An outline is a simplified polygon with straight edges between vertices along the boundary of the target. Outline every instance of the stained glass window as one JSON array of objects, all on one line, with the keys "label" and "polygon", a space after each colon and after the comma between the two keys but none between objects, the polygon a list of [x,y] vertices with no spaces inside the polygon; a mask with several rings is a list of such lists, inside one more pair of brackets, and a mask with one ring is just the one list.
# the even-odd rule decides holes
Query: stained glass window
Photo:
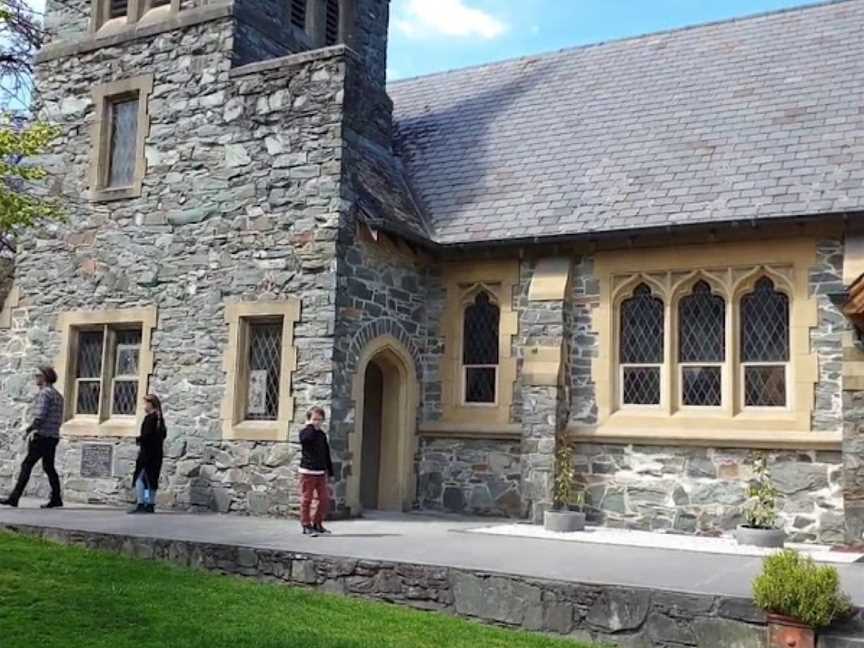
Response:
[{"label": "stained glass window", "polygon": [[620,343],[619,358],[622,369],[622,402],[626,405],[656,405],[660,403],[661,381],[660,369],[663,362],[664,348],[664,306],[662,301],[652,295],[649,287],[645,284],[641,284],[633,290],[633,295],[621,304],[620,313]]},{"label": "stained glass window", "polygon": [[686,406],[719,407],[722,401],[722,364],[725,360],[725,300],[718,295],[712,294],[710,286],[705,281],[698,281],[690,294],[681,299],[679,306],[678,354],[681,367],[681,403]]},{"label": "stained glass window", "polygon": [[110,107],[110,149],[108,175],[108,187],[127,187],[132,185],[134,181],[136,161],[139,99],[135,97],[111,102]]},{"label": "stained glass window", "polygon": [[463,364],[465,372],[465,403],[496,403],[497,372],[499,361],[500,308],[492,302],[489,294],[484,291],[478,294],[473,303],[465,309],[463,321]]},{"label": "stained glass window", "polygon": [[786,403],[786,364],[789,360],[790,309],[788,296],[776,290],[773,281],[764,276],[756,284],[753,291],[741,298],[741,345],[740,356],[744,369],[744,405],[751,407],[784,407]]},{"label": "stained glass window", "polygon": [[248,366],[246,412],[246,420],[277,420],[279,404],[281,371],[282,333],[283,325],[282,320],[270,320],[266,321],[251,321],[248,326]]}]

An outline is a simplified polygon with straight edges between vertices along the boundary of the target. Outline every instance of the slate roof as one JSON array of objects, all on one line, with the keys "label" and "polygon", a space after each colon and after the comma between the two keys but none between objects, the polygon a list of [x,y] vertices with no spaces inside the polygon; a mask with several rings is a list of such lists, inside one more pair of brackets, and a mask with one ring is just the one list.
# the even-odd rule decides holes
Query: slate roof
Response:
[{"label": "slate roof", "polygon": [[606,232],[660,226],[864,211],[864,0],[842,1],[633,38],[392,83],[387,87],[395,105],[397,148],[434,240],[445,244]]}]

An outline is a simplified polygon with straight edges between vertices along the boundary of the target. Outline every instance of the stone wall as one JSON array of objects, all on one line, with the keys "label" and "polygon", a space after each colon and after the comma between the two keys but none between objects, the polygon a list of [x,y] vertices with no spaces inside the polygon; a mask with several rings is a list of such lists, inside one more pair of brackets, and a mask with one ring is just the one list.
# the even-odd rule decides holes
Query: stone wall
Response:
[{"label": "stone wall", "polygon": [[289,3],[279,0],[234,0],[234,14],[236,21],[234,51],[234,64],[240,66],[258,61],[277,58],[293,53],[298,53],[310,49],[310,39],[304,31],[293,26],[290,21]]},{"label": "stone wall", "polygon": [[521,493],[521,445],[519,441],[440,438],[423,437],[419,440],[417,470],[418,479],[417,502],[419,507],[425,509],[475,515],[521,516],[523,512]]},{"label": "stone wall", "polygon": [[[334,354],[334,372],[330,437],[332,450],[343,457],[342,471],[346,476],[352,469],[353,458],[348,451],[349,437],[354,431],[354,403],[352,390],[360,356],[368,344],[376,338],[387,335],[399,340],[411,355],[418,382],[422,379],[422,355],[426,338],[425,321],[425,261],[407,248],[401,248],[382,234],[378,242],[358,233],[354,240],[339,245],[339,285],[337,299],[336,343]],[[335,493],[340,508],[344,503],[346,483],[342,481],[336,485]]]},{"label": "stone wall", "polygon": [[[747,599],[660,591],[610,585],[563,582],[452,568],[234,546],[113,535],[69,530],[6,525],[6,530],[61,543],[114,552],[141,559],[158,560],[217,573],[318,590],[322,592],[397,604],[420,610],[442,612],[498,626],[568,637],[574,640],[624,648],[666,648],[670,646],[690,646],[696,648],[764,648],[766,616]],[[858,648],[864,635],[864,612],[858,610],[851,618],[819,635],[819,648]]]},{"label": "stone wall", "polygon": [[819,326],[811,330],[811,349],[818,354],[819,375],[815,390],[815,400],[812,418],[812,429],[822,431],[837,431],[843,428],[842,378],[843,338],[851,329],[851,325],[839,308],[832,303],[828,295],[844,292],[843,275],[844,245],[842,240],[824,240],[817,245],[817,263],[810,271],[809,281],[812,293],[818,300]]},{"label": "stone wall", "polygon": [[[41,115],[58,123],[64,133],[45,162],[62,188],[69,215],[69,225],[47,227],[20,242],[18,261],[23,316],[15,329],[1,339],[3,363],[14,363],[14,371],[0,375],[0,437],[14,445],[31,394],[30,376],[36,364],[55,361],[60,341],[54,327],[58,312],[156,305],[160,319],[152,341],[156,364],[150,388],[163,396],[170,431],[160,499],[163,505],[285,515],[295,506],[294,471],[296,446],[292,443],[223,442],[220,405],[225,391],[223,356],[228,334],[223,312],[227,300],[302,299],[302,315],[294,330],[299,362],[294,377],[295,411],[302,412],[313,403],[330,403],[336,287],[336,241],[340,223],[341,133],[345,60],[339,52],[232,72],[233,22],[228,18],[77,56],[74,66],[62,58],[40,64]],[[96,83],[153,72],[156,84],[150,106],[152,122],[146,150],[148,170],[141,199],[92,205],[85,200],[90,149],[88,128],[95,116],[90,91]],[[78,477],[79,439],[65,439],[58,457],[69,499],[119,502],[127,498],[133,441],[119,441],[114,478],[97,482]],[[4,491],[17,468],[20,448],[7,446],[0,461]],[[299,415],[289,431],[293,440],[303,420]],[[41,478],[34,482],[32,493],[45,492]]]},{"label": "stone wall", "polygon": [[[733,530],[742,520],[742,504],[747,500],[746,490],[757,451],[633,445],[575,444],[574,465],[586,487],[590,521],[616,527],[716,535]],[[843,512],[841,458],[840,452],[822,452],[770,451],[768,455],[771,475],[780,493],[780,516],[792,540],[831,543],[843,542]]]}]

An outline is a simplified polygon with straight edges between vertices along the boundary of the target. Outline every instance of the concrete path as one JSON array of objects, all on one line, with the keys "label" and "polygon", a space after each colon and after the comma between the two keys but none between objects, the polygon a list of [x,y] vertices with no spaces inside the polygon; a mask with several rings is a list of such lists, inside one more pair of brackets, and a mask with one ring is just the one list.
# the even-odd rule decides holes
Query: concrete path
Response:
[{"label": "concrete path", "polygon": [[[314,538],[300,536],[297,521],[208,514],[167,513],[131,516],[119,510],[71,505],[65,509],[44,511],[38,508],[38,502],[22,501],[21,509],[0,508],[0,524],[18,524],[125,535],[248,546],[356,558],[444,566],[574,582],[641,587],[672,591],[750,598],[752,581],[761,569],[761,558],[698,553],[666,549],[580,544],[551,540],[466,533],[467,529],[494,524],[494,520],[441,516],[376,513],[365,519],[329,523],[333,536]],[[864,564],[838,565],[844,587],[857,606],[864,606]]]}]

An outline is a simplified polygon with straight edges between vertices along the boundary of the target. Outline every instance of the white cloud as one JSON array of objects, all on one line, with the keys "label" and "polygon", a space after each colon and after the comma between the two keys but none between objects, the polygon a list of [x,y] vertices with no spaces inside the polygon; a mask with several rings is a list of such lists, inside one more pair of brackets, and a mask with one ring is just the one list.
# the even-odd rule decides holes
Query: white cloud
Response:
[{"label": "white cloud", "polygon": [[485,39],[494,39],[507,31],[508,27],[504,22],[485,11],[467,6],[463,0],[406,0],[402,13],[395,18],[395,27],[408,37],[419,38],[440,36],[463,37],[479,37]]}]

